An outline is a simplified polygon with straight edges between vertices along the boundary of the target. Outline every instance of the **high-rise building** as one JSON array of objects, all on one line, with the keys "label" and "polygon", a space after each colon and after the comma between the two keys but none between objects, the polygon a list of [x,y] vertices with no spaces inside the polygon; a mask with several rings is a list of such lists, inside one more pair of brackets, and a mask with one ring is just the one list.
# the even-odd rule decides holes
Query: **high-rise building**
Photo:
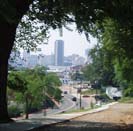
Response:
[{"label": "high-rise building", "polygon": [[63,66],[64,64],[64,41],[62,40],[56,40],[55,43],[55,65],[58,66]]}]

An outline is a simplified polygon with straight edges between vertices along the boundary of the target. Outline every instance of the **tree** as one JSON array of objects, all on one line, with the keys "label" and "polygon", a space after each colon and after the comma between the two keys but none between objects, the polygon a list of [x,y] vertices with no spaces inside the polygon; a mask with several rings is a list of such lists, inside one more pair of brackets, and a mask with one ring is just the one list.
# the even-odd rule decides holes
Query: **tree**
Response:
[{"label": "tree", "polygon": [[[13,1],[15,0],[8,1],[8,0],[5,1],[1,0],[0,3],[0,18],[1,16],[0,23],[0,42],[1,40],[0,49],[0,85],[0,113],[1,111],[0,118],[0,122],[6,122],[10,121],[9,116],[8,118],[7,106],[6,91],[8,68],[8,60],[14,43],[16,31],[17,26],[21,19],[28,9],[29,8],[29,4],[33,1],[27,0],[29,1],[25,0],[26,1],[20,0],[22,1],[17,0]],[[15,22],[12,21],[15,19]]]},{"label": "tree", "polygon": [[45,85],[47,94],[51,96],[56,100],[59,101],[61,98],[61,89],[60,91],[59,86],[61,86],[61,81],[60,81],[58,76],[54,73],[48,73],[46,76],[45,81]]},{"label": "tree", "polygon": [[45,28],[43,24],[44,23],[42,23],[37,20],[31,21],[29,20],[29,16],[27,16],[25,15],[22,19],[17,28],[16,33],[15,43],[14,48],[18,50],[23,49],[27,51],[36,51],[37,49],[37,45],[43,44],[47,44],[48,38],[48,30],[44,29]]},{"label": "tree", "polygon": [[[119,86],[123,88],[123,92],[127,92],[123,94],[125,94],[131,96],[133,95],[130,92],[132,87],[133,79],[132,81],[133,73],[133,67],[131,66],[133,61],[132,57],[133,53],[129,50],[133,49],[133,47],[131,43],[132,39],[131,34],[132,36],[132,29],[126,27],[122,27],[120,23],[116,23],[116,21],[112,19],[107,18],[103,21],[102,25],[103,31],[99,33],[98,39],[100,44],[99,48],[95,47],[89,52],[90,57],[91,55],[92,63],[88,65],[84,71],[85,74],[91,81],[100,80],[103,85],[106,85]],[[97,28],[99,28],[99,25],[97,25]]]},{"label": "tree", "polygon": [[82,72],[81,71],[77,71],[75,72],[71,75],[71,79],[76,81],[80,81],[84,80],[84,77]]},{"label": "tree", "polygon": [[17,92],[21,93],[20,96],[22,101],[22,97],[23,98],[25,102],[25,106],[26,118],[28,118],[28,106],[29,102],[28,97],[29,93],[28,92],[28,85],[27,87],[28,83],[23,74],[21,73],[23,72],[12,72],[14,73],[10,73],[8,81],[8,84],[9,88],[10,88],[16,91]]},{"label": "tree", "polygon": [[[46,30],[51,27],[55,29],[55,28],[59,27],[60,28],[68,23],[75,22],[77,26],[78,31],[80,32],[84,32],[87,37],[88,37],[88,32],[89,32],[96,36],[100,32],[102,32],[102,23],[104,19],[105,18],[109,17],[116,20],[124,29],[130,29],[132,35],[132,17],[133,11],[132,4],[133,6],[132,0],[117,0],[119,1],[114,0],[110,1],[106,0],[99,0],[91,1],[79,0],[75,1],[71,0],[64,1],[60,0],[0,0],[0,41],[2,42],[0,45],[0,100],[0,121],[8,121],[9,119],[7,110],[6,89],[8,62],[8,61],[12,48],[14,44],[16,29],[22,18],[26,13],[29,13],[29,16],[30,20],[39,19],[37,20],[43,21]],[[100,25],[98,29],[97,30],[95,25],[98,23]],[[132,41],[131,39],[130,44]],[[128,49],[128,47],[125,48]]]},{"label": "tree", "polygon": [[87,79],[88,80],[92,82],[90,83],[95,83],[95,81],[98,81],[100,84],[105,86],[106,85],[113,85],[114,83],[113,79],[114,79],[115,76],[114,71],[114,66],[112,62],[113,58],[113,56],[109,51],[105,50],[101,44],[100,45],[96,45],[93,49],[90,50],[88,55],[90,56],[91,61],[92,62],[88,64],[83,70],[84,74]]},{"label": "tree", "polygon": [[[121,23],[116,23],[114,20],[110,19],[106,19],[103,23],[104,31],[101,38],[101,42],[103,46],[104,49],[108,51],[106,52],[110,52],[111,55],[109,56],[113,56],[111,61],[112,63],[113,64],[115,77],[114,78],[116,82],[117,82],[119,86],[123,88],[123,92],[131,90],[133,81],[133,67],[131,66],[133,63],[133,57],[132,59],[133,54],[131,50],[133,49],[133,45],[131,44],[133,39],[132,38],[133,32],[130,24],[129,24],[124,27],[122,27]],[[130,94],[130,92],[126,93],[129,94]]]},{"label": "tree", "polygon": [[33,69],[27,69],[23,71],[11,71],[9,75],[8,82],[8,87],[16,92],[15,95],[16,99],[19,103],[23,103],[25,105],[25,109],[24,109],[26,116],[25,118],[28,119],[29,110],[33,107],[36,108],[40,108],[42,105],[43,101],[51,101],[50,98],[47,97],[47,95],[53,98],[58,101],[61,99],[61,91],[58,87],[62,84],[61,83],[59,79],[55,74],[51,74],[51,73],[46,75],[46,69],[47,68],[38,66]]},{"label": "tree", "polygon": [[45,84],[45,81],[44,81],[46,73],[46,68],[44,67],[36,67],[36,68],[31,70],[27,69],[23,71],[11,71],[9,75],[8,82],[8,87],[12,89],[16,92],[16,96],[21,103],[25,104],[25,109],[26,119],[28,119],[28,117],[29,111],[31,107],[36,106],[36,107],[40,106],[42,105],[40,105],[44,98],[43,99],[44,94],[43,93],[45,92],[42,92]]}]

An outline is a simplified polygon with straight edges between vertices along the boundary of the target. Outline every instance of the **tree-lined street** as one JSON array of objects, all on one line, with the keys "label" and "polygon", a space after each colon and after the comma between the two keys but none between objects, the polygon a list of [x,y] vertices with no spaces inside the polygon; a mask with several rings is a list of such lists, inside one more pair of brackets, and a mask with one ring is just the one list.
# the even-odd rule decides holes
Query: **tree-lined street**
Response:
[{"label": "tree-lined street", "polygon": [[[78,97],[76,101],[73,101],[72,98],[76,96],[73,94],[71,94],[67,93],[69,94],[64,94],[64,98],[63,96],[60,103],[60,106],[58,107],[54,106],[56,107],[44,109],[38,112],[32,113],[29,114],[29,119],[38,118],[44,118],[48,116],[61,113],[65,113],[70,112],[74,110],[79,110],[80,108],[80,100]],[[90,103],[87,102],[89,101],[82,98],[81,101],[81,105],[82,109],[85,109],[90,107]],[[20,120],[25,118],[22,116],[17,118],[13,118],[16,120]],[[91,103],[91,100],[90,101]]]}]

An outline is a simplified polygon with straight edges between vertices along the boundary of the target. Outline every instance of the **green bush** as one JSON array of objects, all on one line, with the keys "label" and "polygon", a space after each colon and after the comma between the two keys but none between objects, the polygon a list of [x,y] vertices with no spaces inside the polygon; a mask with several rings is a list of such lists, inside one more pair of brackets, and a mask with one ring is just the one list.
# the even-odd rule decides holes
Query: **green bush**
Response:
[{"label": "green bush", "polygon": [[101,93],[100,96],[106,101],[110,100],[110,99],[105,92],[103,93]]},{"label": "green bush", "polygon": [[133,85],[132,87],[128,87],[128,88],[124,90],[124,96],[127,97],[133,97]]},{"label": "green bush", "polygon": [[124,97],[120,99],[119,102],[126,103],[133,103],[133,97]]},{"label": "green bush", "polygon": [[9,116],[12,117],[16,117],[20,116],[20,115],[22,112],[23,111],[16,106],[11,106],[8,108]]}]

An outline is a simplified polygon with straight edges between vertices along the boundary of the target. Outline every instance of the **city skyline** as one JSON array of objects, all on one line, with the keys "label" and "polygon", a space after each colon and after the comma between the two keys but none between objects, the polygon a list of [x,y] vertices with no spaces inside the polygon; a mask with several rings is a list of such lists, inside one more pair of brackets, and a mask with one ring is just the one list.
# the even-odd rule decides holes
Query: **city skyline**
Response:
[{"label": "city skyline", "polygon": [[74,29],[73,31],[69,31],[69,30],[63,28],[63,35],[64,36],[60,37],[59,32],[59,30],[50,30],[50,36],[48,42],[48,44],[39,45],[38,47],[41,48],[40,54],[41,53],[47,55],[55,54],[54,53],[54,44],[56,40],[63,40],[64,42],[64,56],[68,56],[73,54],[77,54],[83,57],[86,57],[85,50],[87,49],[91,49],[97,42],[97,40],[91,36],[90,37],[90,42],[87,41],[85,36],[84,34],[80,34],[75,30],[74,25],[71,25],[70,28]]}]

